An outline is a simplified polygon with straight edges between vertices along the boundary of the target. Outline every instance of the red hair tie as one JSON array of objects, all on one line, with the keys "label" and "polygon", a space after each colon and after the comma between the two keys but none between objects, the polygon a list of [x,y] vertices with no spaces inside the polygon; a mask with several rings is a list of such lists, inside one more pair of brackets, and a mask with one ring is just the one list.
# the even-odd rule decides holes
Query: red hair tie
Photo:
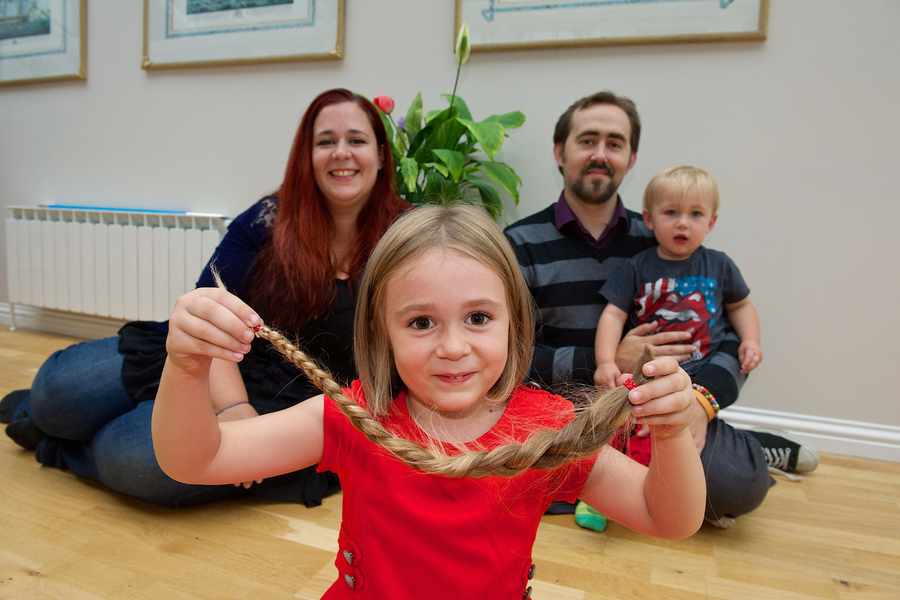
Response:
[{"label": "red hair tie", "polygon": [[636,388],[638,386],[635,382],[633,377],[630,376],[624,380],[623,384],[628,390],[632,390]]}]

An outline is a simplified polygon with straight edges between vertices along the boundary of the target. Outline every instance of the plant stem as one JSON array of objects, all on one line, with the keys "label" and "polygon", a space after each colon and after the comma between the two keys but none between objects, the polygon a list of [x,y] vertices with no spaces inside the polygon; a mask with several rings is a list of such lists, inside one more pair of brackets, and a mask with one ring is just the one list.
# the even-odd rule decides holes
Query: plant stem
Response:
[{"label": "plant stem", "polygon": [[454,109],[455,97],[456,92],[460,75],[462,63],[458,56],[457,72],[456,73],[453,90],[451,96],[450,105],[451,109]]}]

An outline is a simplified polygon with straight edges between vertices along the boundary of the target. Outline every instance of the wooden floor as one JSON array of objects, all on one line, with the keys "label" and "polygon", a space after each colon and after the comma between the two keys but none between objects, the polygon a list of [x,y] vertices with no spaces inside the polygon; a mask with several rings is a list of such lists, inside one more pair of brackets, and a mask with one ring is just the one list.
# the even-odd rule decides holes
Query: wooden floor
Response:
[{"label": "wooden floor", "polygon": [[[138,598],[142,599],[235,598],[319,598],[335,576],[333,564],[340,513],[340,497],[328,498],[323,506],[311,510],[298,505],[233,502],[190,509],[171,510],[152,507],[105,491],[61,471],[40,467],[31,456],[0,434],[0,599]],[[900,599],[900,464],[826,456],[815,474],[798,483],[779,480],[762,507],[726,531],[706,526],[689,541],[669,542],[642,537],[613,524],[605,535],[577,529],[571,516],[544,517],[534,551],[537,569],[534,597],[544,599],[600,599],[683,600],[707,598],[727,600],[814,599]],[[35,332],[0,330],[0,394],[28,385],[44,357],[72,340]]]}]

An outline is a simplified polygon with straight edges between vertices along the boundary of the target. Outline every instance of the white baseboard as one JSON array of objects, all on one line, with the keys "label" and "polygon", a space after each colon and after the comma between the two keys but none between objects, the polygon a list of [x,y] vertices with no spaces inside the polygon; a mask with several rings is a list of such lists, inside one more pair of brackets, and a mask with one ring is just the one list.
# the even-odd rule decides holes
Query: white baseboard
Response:
[{"label": "white baseboard", "polygon": [[784,432],[792,439],[824,452],[896,462],[900,462],[900,427],[884,425],[873,423],[821,417],[744,407],[733,406],[721,411],[720,416],[732,426],[747,429],[763,429]]},{"label": "white baseboard", "polygon": [[[15,303],[15,324],[17,328],[29,329],[86,339],[96,339],[115,335],[118,330],[126,321],[118,319],[105,318],[76,313],[46,309]],[[12,308],[10,304],[5,302],[0,302],[0,323],[7,327],[12,327]]]},{"label": "white baseboard", "polygon": [[[722,410],[720,416],[733,426],[748,429],[765,429],[785,432],[792,439],[825,452],[867,458],[900,462],[900,427],[889,426],[872,423],[822,417],[736,406]],[[107,337],[115,334],[125,321],[15,304],[16,323],[18,327],[89,339]],[[8,327],[11,323],[10,303],[1,302],[0,307],[0,321]]]}]

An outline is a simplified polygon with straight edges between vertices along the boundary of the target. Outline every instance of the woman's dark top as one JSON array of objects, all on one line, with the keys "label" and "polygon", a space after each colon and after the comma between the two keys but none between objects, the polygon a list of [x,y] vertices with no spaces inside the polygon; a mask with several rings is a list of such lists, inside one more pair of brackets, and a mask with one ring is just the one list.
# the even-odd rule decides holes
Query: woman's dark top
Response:
[{"label": "woman's dark top", "polygon": [[[228,290],[246,302],[250,274],[257,256],[269,239],[277,205],[276,197],[270,196],[262,199],[234,219],[197,282],[197,287],[215,287],[210,267],[215,266]],[[335,297],[329,310],[323,317],[307,321],[299,332],[283,332],[298,343],[305,352],[331,371],[338,383],[347,384],[356,377],[352,348],[356,285],[351,280],[336,280]],[[320,393],[298,369],[284,360],[266,340],[256,339],[239,366],[251,403],[260,414],[281,410]],[[157,392],[166,355],[165,346],[168,323],[139,321],[127,323],[119,332],[119,350],[124,358],[122,375],[125,388],[135,401],[153,400]],[[317,491],[323,482],[313,482],[315,490],[306,489],[302,500],[308,505],[320,504],[321,496]],[[309,477],[316,478],[314,471]]]}]

